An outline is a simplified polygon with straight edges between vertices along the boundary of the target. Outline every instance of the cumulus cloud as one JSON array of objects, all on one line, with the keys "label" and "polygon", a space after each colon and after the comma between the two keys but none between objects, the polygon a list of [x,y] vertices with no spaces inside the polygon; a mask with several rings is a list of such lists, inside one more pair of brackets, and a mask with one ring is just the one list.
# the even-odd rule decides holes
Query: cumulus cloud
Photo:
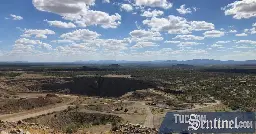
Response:
[{"label": "cumulus cloud", "polygon": [[38,10],[46,12],[51,12],[60,15],[65,19],[73,22],[82,27],[86,27],[92,25],[99,25],[104,28],[115,28],[119,25],[120,25],[121,16],[117,13],[113,15],[109,15],[109,14],[105,12],[99,11],[89,10],[90,6],[95,4],[95,0],[44,0],[33,0],[33,4]]},{"label": "cumulus cloud", "polygon": [[256,27],[254,27],[250,29],[251,34],[256,34]]},{"label": "cumulus cloud", "polygon": [[126,50],[127,48],[127,46],[129,42],[128,40],[124,40],[110,39],[103,39],[98,41],[101,43],[101,47],[106,51],[110,52],[114,52],[112,51],[117,52],[122,50]]},{"label": "cumulus cloud", "polygon": [[45,20],[50,26],[54,26],[60,28],[76,28],[76,25],[70,22],[66,23],[67,22],[57,21],[51,21]]},{"label": "cumulus cloud", "polygon": [[175,9],[181,14],[191,14],[192,12],[191,8],[185,8],[185,4],[184,4],[179,7],[181,8]]},{"label": "cumulus cloud", "polygon": [[138,6],[142,6],[157,7],[167,9],[171,8],[172,7],[172,3],[171,3],[166,0],[135,0],[135,4]]},{"label": "cumulus cloud", "polygon": [[74,41],[65,39],[61,40],[53,40],[50,42],[62,44],[63,43],[72,43],[70,44],[74,43]]},{"label": "cumulus cloud", "polygon": [[132,5],[128,4],[121,4],[121,9],[127,11],[127,12],[131,12],[133,9]]},{"label": "cumulus cloud", "polygon": [[204,37],[192,35],[178,35],[172,39],[176,39],[189,40],[203,40],[204,38]]},{"label": "cumulus cloud", "polygon": [[205,37],[212,38],[221,37],[225,35],[226,34],[222,31],[214,30],[210,30],[212,31],[207,31],[203,33]]},{"label": "cumulus cloud", "polygon": [[122,39],[123,40],[113,39],[101,39],[100,37],[101,35],[96,32],[88,30],[89,29],[80,29],[71,32],[65,33],[60,36],[61,40],[55,40],[52,42],[69,44],[68,46],[64,47],[59,47],[58,49],[65,53],[66,52],[74,53],[78,48],[84,48],[83,50],[97,51],[107,53],[111,53],[113,54],[118,53],[124,50],[128,49],[127,46],[130,42],[130,39],[126,38]]},{"label": "cumulus cloud", "polygon": [[135,30],[131,32],[130,31],[131,39],[132,41],[139,42],[144,41],[142,42],[151,41],[159,41],[163,40],[163,38],[159,32],[150,31],[142,30]]},{"label": "cumulus cloud", "polygon": [[45,38],[43,39],[47,38],[47,35],[53,35],[56,33],[54,31],[47,29],[41,30],[43,29],[25,29],[23,35],[21,35],[21,37],[25,37],[28,38],[34,36],[36,38]]},{"label": "cumulus cloud", "polygon": [[181,42],[182,41],[169,41],[167,40],[163,43],[173,44],[177,44]]},{"label": "cumulus cloud", "polygon": [[13,14],[10,14],[10,17],[14,20],[23,20],[23,17],[22,16],[18,16]]},{"label": "cumulus cloud", "polygon": [[159,46],[155,44],[157,43],[149,42],[139,42],[137,43],[133,46],[130,48],[134,49],[141,48],[150,47],[154,47]]},{"label": "cumulus cloud", "polygon": [[95,1],[96,0],[32,0],[33,4],[38,10],[43,11],[50,12],[58,14],[75,14],[80,12],[86,8],[91,5],[94,5]]},{"label": "cumulus cloud", "polygon": [[87,29],[79,29],[77,30],[76,30],[72,32],[66,33],[61,35],[60,38],[62,38],[68,40],[80,41],[85,40],[92,40],[97,38],[101,35],[93,31],[91,31]]},{"label": "cumulus cloud", "polygon": [[236,36],[241,36],[239,37],[243,36],[247,36],[247,34],[245,33],[239,33],[241,34],[236,34]]},{"label": "cumulus cloud", "polygon": [[215,28],[214,24],[203,21],[192,21],[190,22],[191,24],[192,29],[196,31],[211,30]]},{"label": "cumulus cloud", "polygon": [[18,50],[16,49],[18,49],[22,51],[25,50],[25,51],[29,50],[33,50],[34,49],[34,45],[38,45],[38,48],[49,50],[53,49],[52,48],[52,46],[50,44],[44,43],[39,40],[33,40],[25,38],[21,38],[15,41],[14,49]]},{"label": "cumulus cloud", "polygon": [[164,14],[164,12],[159,10],[155,10],[151,11],[144,11],[141,15],[141,16],[148,17],[155,17],[160,16]]},{"label": "cumulus cloud", "polygon": [[246,44],[256,45],[256,41],[248,40],[240,40],[235,43]]},{"label": "cumulus cloud", "polygon": [[237,30],[230,30],[229,33],[237,33]]},{"label": "cumulus cloud", "polygon": [[99,25],[103,28],[116,28],[121,24],[120,19],[121,21],[121,16],[117,13],[114,15],[110,15],[107,13],[100,11],[87,10],[77,14],[66,14],[66,15],[62,17],[67,20],[73,21],[78,25],[82,27],[85,27],[93,25]]},{"label": "cumulus cloud", "polygon": [[149,20],[145,20],[144,19],[143,24],[150,26],[152,30],[157,31],[166,31],[171,34],[187,34],[191,32],[190,29],[189,31],[190,25],[186,22],[188,21],[184,18],[171,15],[167,17],[169,18],[156,18],[154,17]]},{"label": "cumulus cloud", "polygon": [[230,41],[218,41],[215,43],[220,44],[224,44],[232,42]]},{"label": "cumulus cloud", "polygon": [[219,44],[214,44],[210,46],[213,48],[224,48],[223,45]]},{"label": "cumulus cloud", "polygon": [[144,25],[148,25],[153,31],[166,31],[170,34],[188,34],[192,32],[192,31],[196,31],[209,30],[214,29],[214,24],[203,21],[192,21],[190,22],[185,19],[186,18],[171,15],[167,17],[169,18],[160,18],[152,17],[154,18],[144,20],[143,23]]},{"label": "cumulus cloud", "polygon": [[110,3],[110,0],[103,0],[103,3]]},{"label": "cumulus cloud", "polygon": [[192,46],[202,44],[204,43],[192,42],[180,42],[178,46],[182,47],[183,46]]},{"label": "cumulus cloud", "polygon": [[201,44],[205,44],[203,43],[196,42],[184,41],[186,42],[180,41],[166,41],[163,43],[172,44],[179,44],[177,46],[181,47],[192,46]]},{"label": "cumulus cloud", "polygon": [[56,49],[55,50],[60,53],[63,54],[71,55],[75,55],[80,54],[84,52],[88,53],[97,51],[98,50],[94,47],[89,47],[83,44],[71,44],[73,45],[60,46],[56,47]]},{"label": "cumulus cloud", "polygon": [[253,17],[255,17],[256,15],[256,0],[239,0],[241,1],[236,1],[232,3],[229,4],[223,8],[221,9],[224,10],[226,16],[227,15],[232,15],[234,19],[244,19],[242,18],[247,19]]}]

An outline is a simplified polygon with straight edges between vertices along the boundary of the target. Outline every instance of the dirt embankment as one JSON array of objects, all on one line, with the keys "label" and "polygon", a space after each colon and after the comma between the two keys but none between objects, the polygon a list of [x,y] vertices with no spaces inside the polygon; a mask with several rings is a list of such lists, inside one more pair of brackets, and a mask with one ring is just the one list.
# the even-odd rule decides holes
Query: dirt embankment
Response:
[{"label": "dirt embankment", "polygon": [[62,98],[54,95],[45,95],[47,96],[43,96],[36,98],[26,98],[14,99],[10,99],[2,100],[5,102],[0,103],[0,113],[3,114],[8,114],[15,113],[19,112],[36,108],[42,107],[59,103],[60,103],[64,100]]},{"label": "dirt embankment", "polygon": [[65,132],[69,132],[70,131],[74,132],[78,130],[80,128],[89,128],[90,126],[99,125],[104,125],[108,123],[115,124],[117,124],[121,122],[122,120],[123,119],[119,117],[114,115],[108,115],[96,113],[86,113],[82,112],[70,111],[66,110],[66,111],[59,112],[47,115],[45,115],[30,119],[27,119],[24,121],[29,122],[36,123],[51,127],[51,128],[55,128],[57,130],[61,130]]}]

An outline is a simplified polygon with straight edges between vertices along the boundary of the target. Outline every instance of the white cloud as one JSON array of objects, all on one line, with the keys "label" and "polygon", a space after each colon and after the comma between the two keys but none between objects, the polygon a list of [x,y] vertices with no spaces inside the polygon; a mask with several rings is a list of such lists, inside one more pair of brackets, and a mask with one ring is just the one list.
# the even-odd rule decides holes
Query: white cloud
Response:
[{"label": "white cloud", "polygon": [[190,22],[185,19],[186,18],[171,15],[167,17],[169,18],[158,18],[154,17],[143,21],[143,24],[147,25],[154,31],[166,31],[170,34],[188,34],[192,32],[192,31],[196,31],[209,30],[214,29],[214,25],[212,23],[208,23],[204,21],[194,21]]},{"label": "white cloud", "polygon": [[192,46],[202,44],[204,43],[192,42],[180,42],[178,46],[182,47],[183,46]]},{"label": "white cloud", "polygon": [[135,4],[138,6],[145,6],[154,7],[158,7],[166,9],[168,9],[172,7],[172,3],[171,3],[166,0],[135,0]]},{"label": "white cloud", "polygon": [[248,40],[240,40],[235,43],[246,44],[256,45],[256,41]]},{"label": "white cloud", "polygon": [[130,48],[134,49],[141,48],[150,47],[154,47],[159,46],[152,42],[139,42],[137,43],[133,46]]},{"label": "white cloud", "polygon": [[75,31],[63,34],[60,37],[67,40],[81,41],[84,40],[92,40],[97,38],[101,35],[97,33],[86,29],[78,29],[80,30],[75,30]]},{"label": "white cloud", "polygon": [[214,24],[203,21],[191,21],[190,24],[191,22],[191,26],[193,30],[197,31],[210,30],[215,29],[215,28]]},{"label": "white cloud", "polygon": [[256,34],[256,27],[254,27],[250,29],[251,33],[252,34]]},{"label": "white cloud", "polygon": [[35,38],[47,38],[47,35],[53,35],[56,33],[54,31],[47,29],[42,30],[40,29],[25,29],[23,35],[20,36],[23,37],[28,37],[26,38],[30,37],[35,36]]},{"label": "white cloud", "polygon": [[39,48],[48,50],[52,50],[52,46],[49,44],[45,43],[41,43],[40,45],[39,43]]},{"label": "white cloud", "polygon": [[52,48],[52,46],[46,43],[44,43],[39,40],[32,40],[25,38],[21,38],[15,41],[14,49],[19,49],[23,51],[24,50],[32,50],[34,49],[34,45],[38,45],[38,48],[49,50],[53,49]]},{"label": "white cloud", "polygon": [[214,44],[210,46],[213,48],[224,48],[223,45],[218,44]]},{"label": "white cloud", "polygon": [[120,19],[121,21],[121,16],[117,13],[114,15],[110,15],[107,13],[100,11],[86,10],[88,11],[84,11],[78,14],[68,14],[63,17],[64,19],[68,20],[73,21],[77,24],[82,27],[85,27],[93,25],[101,25],[101,27],[106,28],[116,28],[121,24]]},{"label": "white cloud", "polygon": [[205,37],[213,38],[220,37],[224,36],[226,34],[224,32],[216,30],[210,30],[212,31],[207,31],[203,33]]},{"label": "white cloud", "polygon": [[247,34],[245,33],[239,33],[241,34],[236,34],[236,36],[241,36],[239,37],[243,36],[247,36]]},{"label": "white cloud", "polygon": [[101,42],[101,48],[102,46],[104,50],[108,52],[117,52],[122,50],[126,50],[127,48],[127,46],[129,42],[128,40],[124,40],[110,39],[105,39],[103,40],[99,40],[100,44]]},{"label": "white cloud", "polygon": [[203,40],[204,38],[204,37],[192,35],[178,35],[172,39],[176,39],[189,40]]},{"label": "white cloud", "polygon": [[215,43],[220,44],[224,44],[232,42],[230,41],[218,41]]},{"label": "white cloud", "polygon": [[95,4],[95,0],[33,0],[33,4],[37,9],[41,11],[50,12],[58,14],[74,14],[78,13],[87,8],[89,7],[87,6],[93,5]]},{"label": "white cloud", "polygon": [[103,3],[110,3],[110,0],[103,0]]},{"label": "white cloud", "polygon": [[245,34],[246,33],[250,31],[250,29],[245,29],[243,30]]},{"label": "white cloud", "polygon": [[60,53],[63,54],[71,55],[75,55],[79,54],[84,53],[84,52],[89,53],[97,51],[98,50],[94,47],[89,47],[83,44],[71,44],[73,45],[61,46],[56,47],[56,49],[55,50]]},{"label": "white cloud", "polygon": [[21,44],[30,45],[33,44],[31,45],[40,44],[40,40],[32,40],[25,38],[21,38],[17,40],[16,39],[15,44]]},{"label": "white cloud", "polygon": [[101,59],[105,56],[109,54],[112,55],[116,55],[122,51],[128,49],[127,46],[129,42],[126,40],[108,39],[100,39],[96,38],[98,39],[89,40],[85,40],[82,42],[64,46],[58,46],[56,49],[59,53],[67,55],[81,55],[90,53],[92,55],[87,55],[90,56],[95,56],[96,53],[100,55],[100,56],[104,55]]},{"label": "white cloud", "polygon": [[175,41],[166,41],[163,43],[172,44],[178,44],[179,47],[192,46],[201,44],[205,44],[203,43],[193,42],[189,42]]},{"label": "white cloud", "polygon": [[123,4],[121,5],[121,9],[122,9],[128,12],[132,11],[133,9],[132,5],[128,4]]},{"label": "white cloud", "polygon": [[33,4],[38,10],[42,11],[55,13],[62,16],[64,20],[65,19],[71,21],[82,27],[85,27],[93,25],[99,25],[104,28],[117,28],[118,25],[120,25],[121,16],[117,13],[113,15],[109,15],[108,13],[100,11],[90,10],[89,7],[95,3],[95,0],[44,0],[33,0]]},{"label": "white cloud", "polygon": [[184,18],[171,15],[167,17],[169,18],[156,18],[154,17],[149,20],[144,20],[143,23],[144,24],[148,25],[152,30],[157,31],[166,31],[170,34],[186,34],[191,33],[190,29],[190,25],[188,24],[186,19]]},{"label": "white cloud", "polygon": [[191,14],[192,12],[191,8],[185,8],[185,4],[184,4],[179,7],[181,8],[175,9],[181,14]]},{"label": "white cloud", "polygon": [[229,33],[237,33],[237,30],[230,30]]},{"label": "white cloud", "polygon": [[255,27],[256,27],[256,23],[253,23],[252,26]]},{"label": "white cloud", "polygon": [[182,41],[167,41],[169,40],[165,41],[164,43],[167,43],[170,44],[168,43],[173,44],[178,44]]},{"label": "white cloud", "polygon": [[50,42],[62,44],[63,43],[71,43],[71,44],[75,42],[71,40],[67,40],[63,39],[65,40],[54,40]]},{"label": "white cloud", "polygon": [[9,15],[11,16],[13,20],[23,20],[23,17],[21,16],[19,16],[12,14]]},{"label": "white cloud", "polygon": [[130,31],[131,39],[132,41],[139,42],[154,41],[159,41],[163,40],[163,37],[160,36],[162,35],[158,32],[151,31],[141,30],[135,30],[131,32]]},{"label": "white cloud", "polygon": [[242,18],[247,19],[253,17],[255,17],[256,15],[256,0],[239,0],[241,1],[236,1],[232,3],[229,4],[223,8],[221,9],[225,11],[225,15],[233,15],[233,18],[238,19],[244,19]]},{"label": "white cloud", "polygon": [[255,48],[253,46],[245,45],[238,45],[234,46],[234,48],[240,49],[244,49]]},{"label": "white cloud", "polygon": [[51,26],[53,26],[61,28],[76,28],[76,25],[70,22],[66,23],[67,22],[57,21],[52,21],[44,20]]},{"label": "white cloud", "polygon": [[142,15],[141,13],[141,16],[148,17],[155,17],[160,16],[164,14],[164,12],[159,10],[154,10],[152,11],[144,11]]}]

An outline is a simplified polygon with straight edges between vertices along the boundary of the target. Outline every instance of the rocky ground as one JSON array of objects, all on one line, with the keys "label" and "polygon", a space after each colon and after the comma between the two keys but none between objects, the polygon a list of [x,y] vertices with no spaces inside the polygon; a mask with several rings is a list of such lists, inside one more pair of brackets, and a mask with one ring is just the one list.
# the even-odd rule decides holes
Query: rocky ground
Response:
[{"label": "rocky ground", "polygon": [[0,134],[53,134],[62,133],[60,132],[45,126],[38,124],[33,123],[29,123],[18,121],[20,122],[15,123],[5,122],[0,122]]},{"label": "rocky ground", "polygon": [[45,96],[41,96],[36,98],[23,98],[7,99],[3,99],[0,104],[0,113],[3,114],[7,114],[20,112],[26,110],[28,110],[45,106],[60,103],[63,101],[62,98],[55,95],[54,95],[49,94]]},{"label": "rocky ground", "polygon": [[[38,124],[34,123],[19,122],[17,123],[1,122],[0,125],[0,134],[64,134],[69,132],[58,131],[54,129]],[[137,124],[132,124],[128,123],[130,124],[122,124],[111,128],[113,129],[109,131],[107,131],[103,134],[156,134],[158,133],[157,129],[153,128],[147,128],[141,125]],[[72,132],[70,133],[83,134],[92,134],[89,132],[83,132],[79,131],[81,132]]]},{"label": "rocky ground", "polygon": [[157,129],[153,128],[148,128],[138,124],[123,124],[115,128],[115,131],[113,128],[112,133],[115,134],[156,134],[158,133]]}]

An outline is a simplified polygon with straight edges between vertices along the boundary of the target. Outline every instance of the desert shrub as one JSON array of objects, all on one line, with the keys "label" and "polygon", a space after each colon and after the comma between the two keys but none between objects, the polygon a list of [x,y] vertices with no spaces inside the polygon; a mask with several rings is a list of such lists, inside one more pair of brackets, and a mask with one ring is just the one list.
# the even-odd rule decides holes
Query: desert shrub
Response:
[{"label": "desert shrub", "polygon": [[19,73],[12,72],[8,73],[4,76],[11,77],[16,77],[22,75],[22,73]]},{"label": "desert shrub", "polygon": [[76,132],[77,128],[77,126],[73,124],[72,124],[68,126],[67,127],[65,131],[67,134],[71,134]]}]

